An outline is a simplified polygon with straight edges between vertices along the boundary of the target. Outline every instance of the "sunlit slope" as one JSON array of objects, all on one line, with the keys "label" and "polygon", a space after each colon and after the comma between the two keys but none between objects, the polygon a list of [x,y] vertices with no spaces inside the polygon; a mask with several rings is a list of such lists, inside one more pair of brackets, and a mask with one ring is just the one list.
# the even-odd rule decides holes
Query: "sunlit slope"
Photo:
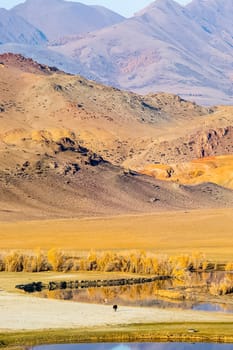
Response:
[{"label": "sunlit slope", "polygon": [[224,107],[204,108],[193,103],[182,99],[175,95],[162,93],[143,96],[107,87],[85,79],[79,76],[72,76],[46,67],[17,55],[2,55],[0,59],[0,117],[0,140],[5,144],[10,153],[17,146],[25,150],[36,147],[41,143],[49,145],[50,140],[57,141],[59,137],[72,134],[72,140],[77,140],[87,147],[112,163],[133,169],[155,162],[169,164],[198,158],[202,155],[209,156],[232,154],[233,140],[233,107]]},{"label": "sunlit slope", "polygon": [[173,210],[233,207],[233,194],[232,190],[214,185],[181,186],[138,174],[135,170],[142,169],[151,164],[178,164],[190,161],[202,155],[207,156],[232,154],[233,140],[233,107],[221,107],[205,108],[171,94],[162,93],[143,96],[104,86],[77,76],[68,75],[53,68],[42,65],[19,55],[8,54],[0,57],[0,220],[18,220],[94,216],[100,216]]},{"label": "sunlit slope", "polygon": [[194,160],[190,162],[173,164],[169,165],[155,164],[146,166],[141,172],[145,174],[149,175],[161,180],[172,181],[177,182],[183,184],[199,184],[209,182],[222,186],[233,189],[233,155],[229,155],[225,156],[211,157]]}]

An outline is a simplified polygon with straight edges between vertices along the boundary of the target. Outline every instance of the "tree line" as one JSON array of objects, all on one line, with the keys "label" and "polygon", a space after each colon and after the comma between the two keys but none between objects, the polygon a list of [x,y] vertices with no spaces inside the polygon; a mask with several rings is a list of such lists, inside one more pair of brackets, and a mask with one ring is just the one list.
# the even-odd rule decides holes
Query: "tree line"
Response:
[{"label": "tree line", "polygon": [[188,270],[206,270],[209,264],[204,255],[198,252],[190,255],[168,256],[161,256],[143,251],[137,251],[125,253],[119,253],[111,251],[99,253],[92,251],[85,255],[71,254],[58,249],[51,249],[46,252],[39,249],[30,253],[28,253],[18,251],[0,252],[0,271],[15,272],[28,272],[59,271],[63,272],[72,271],[89,271],[112,272],[123,272],[141,274],[175,275],[181,278],[183,273]]}]

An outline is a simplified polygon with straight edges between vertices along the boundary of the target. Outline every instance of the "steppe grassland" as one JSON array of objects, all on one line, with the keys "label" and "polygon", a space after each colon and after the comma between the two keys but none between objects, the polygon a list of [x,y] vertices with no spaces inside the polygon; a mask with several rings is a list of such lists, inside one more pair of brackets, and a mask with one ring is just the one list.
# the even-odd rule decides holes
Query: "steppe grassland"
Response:
[{"label": "steppe grassland", "polygon": [[1,250],[7,250],[16,249],[27,250],[40,248],[46,250],[53,248],[57,248],[65,250],[85,251],[96,250],[126,250],[141,249],[160,254],[167,254],[171,255],[191,253],[197,251],[204,253],[208,259],[219,261],[231,261],[233,248],[233,209],[214,209],[190,211],[182,211],[158,213],[151,215],[123,216],[107,218],[59,220],[16,222],[0,222],[0,244]]}]

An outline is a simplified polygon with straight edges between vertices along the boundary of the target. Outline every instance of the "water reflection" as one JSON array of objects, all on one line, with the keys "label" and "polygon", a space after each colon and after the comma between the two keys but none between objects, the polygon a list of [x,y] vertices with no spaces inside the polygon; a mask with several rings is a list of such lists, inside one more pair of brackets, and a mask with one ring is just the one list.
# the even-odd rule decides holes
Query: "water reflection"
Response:
[{"label": "water reflection", "polygon": [[233,350],[233,344],[224,344],[202,343],[191,343],[193,344],[187,343],[133,343],[129,344],[75,344],[53,345],[37,346],[32,348],[32,350]]},{"label": "water reflection", "polygon": [[117,304],[125,306],[137,306],[150,307],[154,306],[162,308],[174,308],[191,309],[207,311],[215,311],[233,313],[233,304],[222,304],[208,301],[209,295],[208,294],[210,283],[214,282],[218,282],[224,279],[226,274],[222,272],[212,272],[210,273],[186,273],[184,280],[166,280],[149,283],[134,285],[115,286],[109,287],[98,287],[78,289],[52,290],[54,291],[45,290],[36,294],[41,297],[67,300],[71,300],[79,302],[83,302],[105,304]]},{"label": "water reflection", "polygon": [[194,310],[205,311],[219,312],[232,313],[233,311],[233,305],[222,304],[212,303],[200,303],[196,305],[193,305],[192,309]]}]

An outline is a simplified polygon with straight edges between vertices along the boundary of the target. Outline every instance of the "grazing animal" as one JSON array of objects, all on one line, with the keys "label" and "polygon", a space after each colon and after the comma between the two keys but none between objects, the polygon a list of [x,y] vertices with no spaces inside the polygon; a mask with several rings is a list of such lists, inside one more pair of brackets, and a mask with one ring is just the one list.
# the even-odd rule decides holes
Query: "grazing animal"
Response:
[{"label": "grazing animal", "polygon": [[114,306],[113,304],[113,308],[115,312],[117,311],[118,307],[119,306],[115,304]]}]

